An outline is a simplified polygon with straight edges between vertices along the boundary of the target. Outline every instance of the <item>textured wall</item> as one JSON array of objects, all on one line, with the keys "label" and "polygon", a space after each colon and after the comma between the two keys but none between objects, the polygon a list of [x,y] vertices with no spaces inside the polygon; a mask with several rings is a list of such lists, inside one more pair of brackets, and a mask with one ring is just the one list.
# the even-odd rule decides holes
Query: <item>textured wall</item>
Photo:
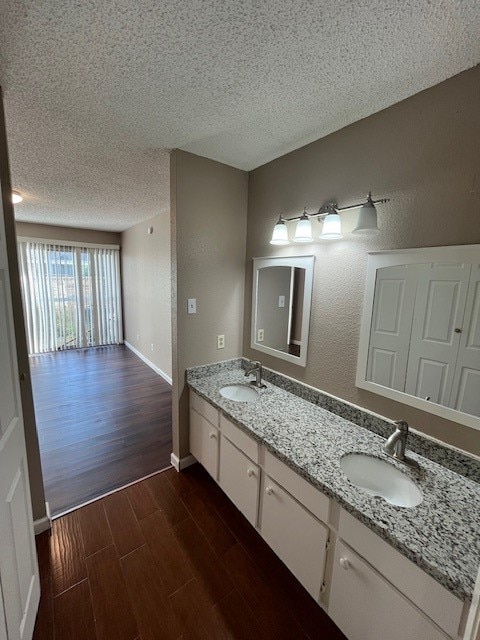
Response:
[{"label": "textured wall", "polygon": [[[477,67],[255,170],[249,174],[249,196],[244,336],[244,354],[250,357],[258,357],[260,353],[250,349],[250,330],[252,258],[260,256],[316,254],[308,361],[305,369],[262,354],[261,360],[267,365],[333,394],[391,418],[405,418],[416,428],[461,448],[480,454],[479,432],[390,400],[355,387],[356,362],[368,251],[428,246],[480,243],[479,211],[480,131],[480,67]],[[299,213],[305,204],[311,211],[327,200],[336,198],[340,206],[362,201],[370,188],[376,197],[389,196],[393,201],[377,208],[382,232],[376,237],[356,237],[350,234],[356,220],[356,211],[343,216],[345,237],[338,241],[320,241],[304,246],[274,247],[268,244],[278,213]]]},{"label": "textured wall", "polygon": [[[170,256],[170,215],[163,213],[130,228],[122,233],[122,277],[123,287],[124,333],[125,340],[137,349],[149,360],[170,377],[172,373],[171,328],[171,279]],[[149,227],[153,227],[153,234],[149,235],[147,231]],[[155,350],[150,349],[153,343]]]},{"label": "textured wall", "polygon": [[[173,447],[175,454],[183,457],[189,453],[188,436],[188,393],[185,387],[185,367],[241,356],[242,351],[244,283],[246,220],[248,176],[246,172],[179,150],[172,152],[171,161],[172,253],[173,280],[172,285],[173,358]],[[187,298],[197,298],[197,315],[187,315]],[[225,334],[225,348],[219,351],[216,347],[218,334]]]},{"label": "textured wall", "polygon": [[17,236],[47,239],[51,239],[66,242],[70,241],[75,242],[84,242],[102,244],[121,244],[121,234],[119,233],[59,226],[30,223],[20,222],[16,222],[16,228]]}]

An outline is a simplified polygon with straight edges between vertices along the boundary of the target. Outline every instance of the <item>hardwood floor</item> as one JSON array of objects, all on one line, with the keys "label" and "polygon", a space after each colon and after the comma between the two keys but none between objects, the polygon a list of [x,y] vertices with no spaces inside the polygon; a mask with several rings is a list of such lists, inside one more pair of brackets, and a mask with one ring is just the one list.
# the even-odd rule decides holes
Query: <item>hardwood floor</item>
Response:
[{"label": "hardwood floor", "polygon": [[237,640],[346,640],[339,630],[290,573],[199,464],[179,474],[171,468],[148,479],[55,520],[51,536],[48,532],[37,537],[42,593],[34,640]]},{"label": "hardwood floor", "polygon": [[56,515],[169,466],[172,448],[171,435],[171,386],[123,345],[51,353],[33,356],[30,360],[36,417],[46,494],[52,514]]}]

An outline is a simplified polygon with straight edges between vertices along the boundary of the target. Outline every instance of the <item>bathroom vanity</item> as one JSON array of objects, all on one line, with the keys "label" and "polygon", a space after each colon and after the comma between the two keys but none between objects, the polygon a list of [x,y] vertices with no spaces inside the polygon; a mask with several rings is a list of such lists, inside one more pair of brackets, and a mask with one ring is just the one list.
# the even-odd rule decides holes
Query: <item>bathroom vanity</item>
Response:
[{"label": "bathroom vanity", "polygon": [[[250,390],[241,359],[188,369],[187,380],[190,390],[190,450],[310,594],[351,640],[439,640],[463,638],[479,562],[478,518],[480,513],[479,466],[476,460],[416,434],[411,434],[409,454],[420,466],[414,471],[382,453],[385,438],[393,431],[392,423],[270,370],[265,371],[266,387],[255,391],[258,397],[236,400],[224,397],[219,390],[229,385],[243,385]],[[340,465],[343,457],[354,452],[386,461],[415,483],[421,494],[421,503],[411,508],[395,506],[350,483]]]}]

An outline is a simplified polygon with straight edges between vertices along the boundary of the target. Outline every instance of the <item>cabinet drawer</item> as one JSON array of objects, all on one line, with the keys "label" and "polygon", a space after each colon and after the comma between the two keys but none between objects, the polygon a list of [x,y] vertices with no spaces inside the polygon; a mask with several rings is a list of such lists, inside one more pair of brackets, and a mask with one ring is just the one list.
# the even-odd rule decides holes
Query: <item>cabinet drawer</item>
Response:
[{"label": "cabinet drawer", "polygon": [[261,535],[270,546],[310,594],[318,601],[321,587],[324,575],[327,542],[329,534],[328,528],[317,520],[316,518],[270,478],[266,476],[261,513]]},{"label": "cabinet drawer", "polygon": [[256,526],[257,520],[259,491],[260,471],[259,467],[255,464],[237,448],[222,434],[221,439],[221,448],[219,478],[219,483],[222,489],[253,526]]},{"label": "cabinet drawer", "polygon": [[280,484],[293,496],[323,522],[329,522],[330,501],[327,497],[273,455],[269,451],[265,451],[265,472]]},{"label": "cabinet drawer", "polygon": [[202,398],[197,394],[190,390],[190,407],[194,409],[199,414],[208,420],[212,424],[216,427],[220,426],[219,425],[219,411]]},{"label": "cabinet drawer", "polygon": [[431,621],[367,563],[339,540],[336,547],[328,613],[337,625],[350,640],[447,640],[447,636]]},{"label": "cabinet drawer", "polygon": [[212,477],[217,481],[218,475],[219,442],[220,434],[219,430],[203,417],[191,408],[190,413],[190,450],[192,454],[203,466]]},{"label": "cabinet drawer", "polygon": [[224,435],[239,449],[245,453],[250,459],[256,463],[259,463],[259,446],[257,442],[238,427],[222,415],[220,417],[220,425],[223,436]]},{"label": "cabinet drawer", "polygon": [[342,509],[340,513],[339,530],[339,536],[349,544],[367,561],[445,631],[450,635],[455,636],[458,632],[462,614],[463,606],[462,602],[422,570],[348,513]]}]

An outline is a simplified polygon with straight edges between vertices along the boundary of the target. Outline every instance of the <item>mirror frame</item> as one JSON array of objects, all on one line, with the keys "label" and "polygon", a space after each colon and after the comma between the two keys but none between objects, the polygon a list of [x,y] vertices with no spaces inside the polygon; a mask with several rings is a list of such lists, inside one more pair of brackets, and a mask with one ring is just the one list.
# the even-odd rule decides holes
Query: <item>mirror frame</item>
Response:
[{"label": "mirror frame", "polygon": [[372,252],[368,253],[366,284],[359,342],[356,377],[356,386],[371,392],[388,398],[480,431],[480,418],[457,410],[452,408],[432,403],[424,399],[371,382],[366,379],[370,334],[371,321],[373,310],[377,270],[385,267],[436,262],[443,263],[461,262],[471,264],[480,264],[480,244],[448,246]]},{"label": "mirror frame", "polygon": [[[251,340],[250,344],[251,348],[303,367],[306,367],[307,357],[312,293],[313,287],[314,255],[306,256],[293,256],[261,258],[253,258],[252,314],[251,319]],[[306,344],[305,349],[301,349],[300,356],[295,356],[255,342],[257,313],[258,281],[259,275],[259,271],[265,267],[284,266],[295,268],[301,268],[305,269],[304,301],[302,317],[301,345]]]}]

